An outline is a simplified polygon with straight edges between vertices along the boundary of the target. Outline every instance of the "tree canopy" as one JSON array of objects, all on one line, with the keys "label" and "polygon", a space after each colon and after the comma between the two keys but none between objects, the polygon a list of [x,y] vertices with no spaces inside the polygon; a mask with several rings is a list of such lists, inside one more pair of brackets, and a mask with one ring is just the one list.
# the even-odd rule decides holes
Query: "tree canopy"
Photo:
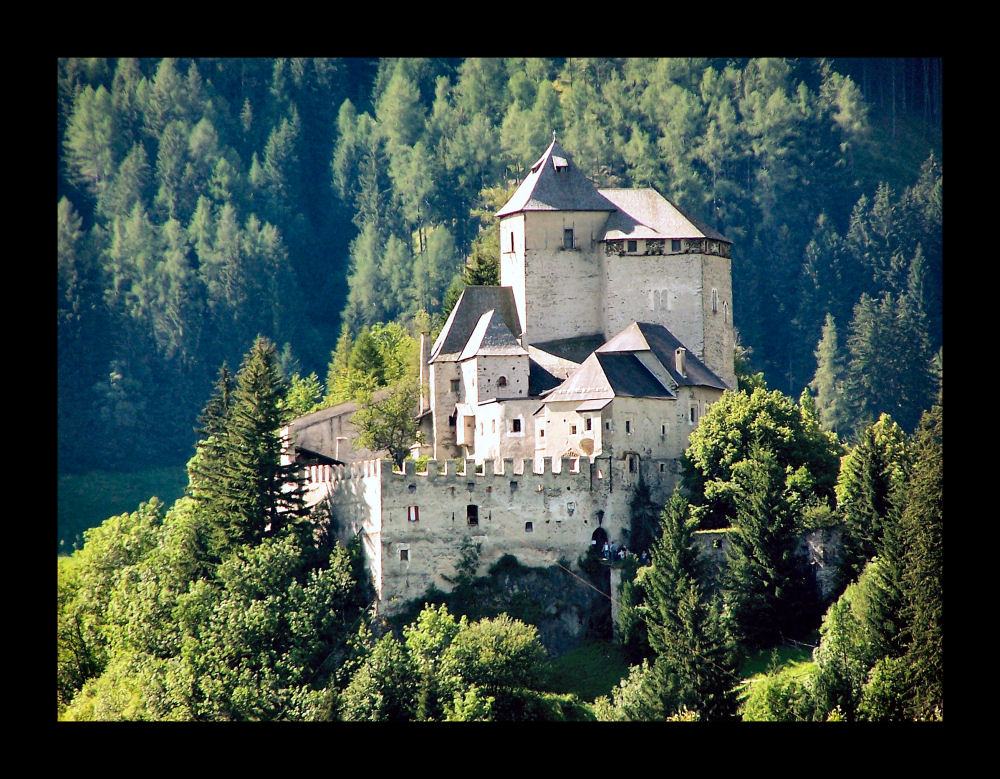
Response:
[{"label": "tree canopy", "polygon": [[[927,367],[941,345],[942,191],[939,59],[846,60],[751,58],[511,58],[452,59],[194,58],[62,58],[58,64],[59,463],[61,471],[181,463],[191,455],[193,422],[223,360],[234,366],[259,334],[293,349],[304,375],[321,377],[343,326],[356,338],[363,328],[395,320],[415,333],[422,318],[442,322],[463,283],[494,283],[497,233],[493,215],[555,133],[598,186],[652,186],[734,242],[735,325],[770,384],[795,397],[818,371],[813,355],[829,313],[837,326],[846,377],[840,393],[863,413],[855,432],[887,412],[909,433],[936,391]],[[873,367],[885,377],[878,386],[865,383]]]}]

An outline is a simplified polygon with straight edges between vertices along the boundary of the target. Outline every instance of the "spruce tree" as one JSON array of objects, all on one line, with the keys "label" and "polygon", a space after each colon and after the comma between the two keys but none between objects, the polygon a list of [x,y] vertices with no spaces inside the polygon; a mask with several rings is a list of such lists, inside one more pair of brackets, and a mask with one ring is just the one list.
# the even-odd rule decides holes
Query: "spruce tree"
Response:
[{"label": "spruce tree", "polygon": [[810,627],[817,603],[811,581],[803,563],[795,554],[798,537],[802,492],[794,484],[795,474],[781,467],[772,450],[754,443],[747,459],[734,467],[736,517],[729,538],[728,560],[723,587],[737,637],[746,649],[771,646],[786,637],[794,637]]},{"label": "spruce tree", "polygon": [[225,477],[224,496],[227,512],[227,534],[234,543],[255,543],[260,541],[266,532],[274,533],[280,529],[287,517],[301,515],[302,499],[297,468],[293,465],[282,466],[280,461],[281,451],[280,429],[283,423],[282,401],[287,392],[287,383],[278,368],[277,352],[274,344],[259,336],[244,359],[237,377],[234,401],[228,428],[229,457]]},{"label": "spruce tree", "polygon": [[191,480],[190,491],[216,527],[216,546],[220,551],[232,545],[258,542],[268,533],[276,533],[288,520],[302,514],[301,478],[296,465],[281,465],[280,429],[284,421],[283,400],[287,391],[287,382],[280,373],[276,348],[269,340],[259,336],[244,359],[233,387],[224,366],[216,385],[216,391],[202,415],[202,439],[198,453],[189,465]]},{"label": "spruce tree", "polygon": [[692,541],[697,522],[691,518],[687,501],[676,492],[661,515],[662,534],[652,548],[652,569],[643,580],[646,593],[645,619],[650,646],[657,655],[643,681],[644,695],[655,703],[652,709],[667,714],[685,708],[698,711],[705,720],[728,719],[735,715],[736,702],[732,689],[735,682],[731,644],[724,628],[718,603],[706,593],[701,583],[701,561]]},{"label": "spruce tree", "polygon": [[879,547],[889,522],[896,494],[905,478],[908,460],[904,432],[888,415],[882,414],[878,421],[863,430],[858,443],[843,460],[837,487],[838,511],[846,528],[841,571],[847,581],[855,579]]},{"label": "spruce tree", "polygon": [[910,627],[911,642],[908,651],[911,686],[909,715],[916,719],[943,717],[943,399],[939,392],[938,402],[923,418],[915,442],[917,453],[908,492],[909,499],[901,521],[908,539],[903,585],[907,600],[906,614]]},{"label": "spruce tree", "polygon": [[816,409],[820,421],[825,428],[836,433],[847,432],[849,421],[846,399],[844,393],[845,367],[843,357],[839,350],[836,325],[833,316],[827,313],[820,340],[814,353],[817,363],[817,368],[809,387],[816,395]]},{"label": "spruce tree", "polygon": [[[227,364],[223,362],[215,384],[213,393],[199,418],[197,452],[187,465],[189,481],[187,491],[198,503],[203,514],[210,516],[219,512],[222,504],[222,488],[228,453],[228,425],[233,402],[234,381]],[[213,548],[217,554],[225,544],[225,538],[221,531],[221,518],[217,517],[212,526],[217,530]]]}]

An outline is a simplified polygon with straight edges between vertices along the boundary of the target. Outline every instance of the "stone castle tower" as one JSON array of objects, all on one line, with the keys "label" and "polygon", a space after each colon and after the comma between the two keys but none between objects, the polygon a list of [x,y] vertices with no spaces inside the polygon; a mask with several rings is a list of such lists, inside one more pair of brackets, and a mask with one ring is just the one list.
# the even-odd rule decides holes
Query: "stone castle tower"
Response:
[{"label": "stone castle tower", "polygon": [[554,140],[499,214],[501,285],[466,287],[433,345],[421,344],[421,384],[426,387],[418,413],[423,442],[413,446],[413,455],[428,455],[426,464],[407,461],[401,471],[353,448],[350,420],[358,404],[343,404],[297,419],[285,429],[288,455],[308,466],[307,504],[328,503],[342,537],[361,537],[382,613],[390,613],[432,586],[446,591],[466,541],[478,545],[484,567],[510,553],[527,565],[545,566],[561,559],[573,560],[606,540],[626,540],[631,523],[630,501],[639,483],[648,486],[652,500],[663,503],[676,487],[688,438],[710,405],[736,386],[729,241],[650,189],[597,189]]},{"label": "stone castle tower", "polygon": [[634,321],[662,324],[730,388],[735,388],[730,242],[716,231],[698,222],[652,189],[597,189],[554,140],[500,212],[500,284],[513,290],[523,346],[544,344],[595,335],[606,341]]}]

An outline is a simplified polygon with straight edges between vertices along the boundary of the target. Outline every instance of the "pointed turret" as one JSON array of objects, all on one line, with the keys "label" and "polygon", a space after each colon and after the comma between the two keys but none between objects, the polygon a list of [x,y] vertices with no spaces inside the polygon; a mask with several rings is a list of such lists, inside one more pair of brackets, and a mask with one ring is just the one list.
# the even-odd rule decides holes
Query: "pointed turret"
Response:
[{"label": "pointed turret", "polygon": [[617,207],[601,195],[591,181],[589,181],[554,139],[541,157],[532,166],[529,173],[510,199],[496,215],[501,218],[525,211],[595,211],[612,212]]}]

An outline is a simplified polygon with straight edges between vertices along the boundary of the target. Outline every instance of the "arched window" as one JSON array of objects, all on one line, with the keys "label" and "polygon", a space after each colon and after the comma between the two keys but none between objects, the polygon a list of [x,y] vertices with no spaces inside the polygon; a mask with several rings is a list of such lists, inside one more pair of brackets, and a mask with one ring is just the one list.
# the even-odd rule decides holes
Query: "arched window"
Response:
[{"label": "arched window", "polygon": [[500,387],[506,387],[507,385],[507,381],[506,377],[501,375],[498,379],[497,382],[497,386]]}]

